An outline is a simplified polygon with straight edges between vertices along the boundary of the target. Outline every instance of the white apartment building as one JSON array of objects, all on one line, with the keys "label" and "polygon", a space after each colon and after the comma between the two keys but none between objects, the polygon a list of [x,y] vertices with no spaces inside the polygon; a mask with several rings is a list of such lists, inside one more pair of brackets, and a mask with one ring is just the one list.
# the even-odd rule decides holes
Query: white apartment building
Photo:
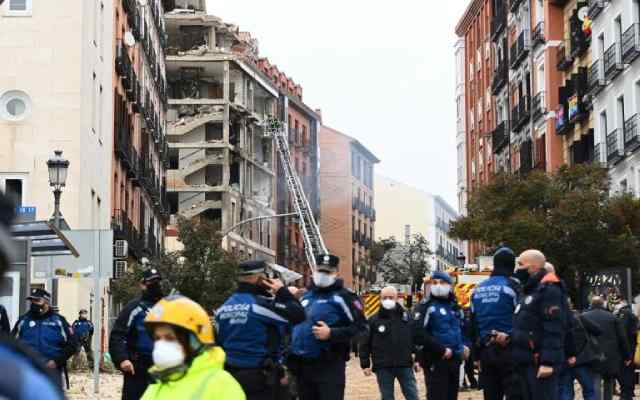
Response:
[{"label": "white apartment building", "polygon": [[[461,215],[466,215],[467,209],[468,191],[466,186],[467,178],[467,171],[466,154],[467,148],[466,143],[465,120],[465,43],[464,38],[459,38],[456,42],[454,47],[455,51],[456,74],[455,83],[456,87],[455,91],[456,113],[457,118],[456,125],[456,140],[457,162],[457,185],[458,209]],[[460,250],[465,254],[468,254],[467,243],[465,242]]]},{"label": "white apartment building", "polygon": [[460,254],[463,244],[449,236],[449,229],[451,222],[458,218],[458,213],[443,199],[405,184],[377,174],[374,181],[377,214],[376,231],[377,239],[393,237],[401,243],[406,243],[412,235],[421,234],[428,240],[432,254],[430,264],[433,269],[442,270],[452,266],[456,266],[460,262],[457,258]]},{"label": "white apartment building", "polygon": [[628,191],[640,196],[640,153],[637,151],[640,147],[638,116],[640,109],[640,59],[640,26],[638,2],[630,0],[616,0],[614,1],[591,1],[589,13],[593,17],[591,50],[593,62],[588,74],[588,85],[592,98],[594,121],[594,132],[596,147],[596,159],[607,164],[610,170],[613,191]]},{"label": "white apartment building", "polygon": [[5,0],[0,7],[0,57],[2,64],[0,71],[0,190],[10,192],[19,205],[37,207],[36,219],[47,219],[53,215],[54,202],[48,179],[47,160],[53,156],[53,150],[59,149],[70,162],[66,187],[62,193],[61,208],[65,220],[75,229],[109,229],[111,206],[111,166],[113,142],[113,94],[111,88],[113,76],[113,0],[59,0],[55,1]]}]

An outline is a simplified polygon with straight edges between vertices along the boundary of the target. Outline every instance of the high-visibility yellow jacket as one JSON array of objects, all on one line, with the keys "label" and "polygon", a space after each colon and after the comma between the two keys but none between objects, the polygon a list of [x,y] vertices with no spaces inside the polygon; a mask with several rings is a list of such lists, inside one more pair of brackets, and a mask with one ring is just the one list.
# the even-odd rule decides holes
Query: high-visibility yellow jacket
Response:
[{"label": "high-visibility yellow jacket", "polygon": [[194,359],[184,376],[180,377],[181,374],[175,374],[175,380],[169,378],[150,385],[144,394],[142,400],[203,400],[207,399],[234,400],[246,400],[246,397],[240,385],[229,373],[224,370],[225,352],[219,347],[215,347],[205,351]]}]

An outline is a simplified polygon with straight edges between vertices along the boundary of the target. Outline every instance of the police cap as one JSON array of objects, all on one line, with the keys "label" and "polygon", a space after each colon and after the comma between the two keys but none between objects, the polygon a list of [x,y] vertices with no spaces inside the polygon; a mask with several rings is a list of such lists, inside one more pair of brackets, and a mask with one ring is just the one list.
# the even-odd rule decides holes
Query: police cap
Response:
[{"label": "police cap", "polygon": [[44,300],[49,303],[51,302],[51,297],[50,293],[43,289],[39,288],[34,288],[36,289],[32,289],[30,294],[27,298],[27,300]]},{"label": "police cap", "polygon": [[316,262],[317,268],[321,270],[325,270],[334,271],[338,269],[340,259],[336,256],[329,254],[321,254],[316,256]]},{"label": "police cap", "polygon": [[262,260],[252,260],[243,262],[239,266],[239,275],[251,275],[263,273],[267,273],[266,272],[268,266],[266,262]]},{"label": "police cap", "polygon": [[159,271],[155,268],[149,268],[151,269],[144,270],[143,273],[143,277],[142,279],[143,283],[148,283],[160,280],[162,279],[162,277]]}]

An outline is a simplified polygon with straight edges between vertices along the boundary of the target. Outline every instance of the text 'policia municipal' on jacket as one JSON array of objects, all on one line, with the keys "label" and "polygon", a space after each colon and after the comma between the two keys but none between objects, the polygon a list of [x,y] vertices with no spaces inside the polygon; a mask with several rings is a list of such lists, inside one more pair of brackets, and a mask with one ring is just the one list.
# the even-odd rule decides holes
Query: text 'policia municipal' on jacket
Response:
[{"label": "text 'policia municipal' on jacket", "polygon": [[504,276],[493,276],[478,285],[473,292],[471,302],[471,309],[473,314],[474,322],[479,338],[482,343],[487,343],[493,330],[511,335],[513,326],[513,314],[518,302],[518,297],[519,285],[518,281],[512,278]]},{"label": "text 'policia municipal' on jacket", "polygon": [[36,315],[32,312],[28,312],[20,318],[16,324],[12,333],[15,337],[38,353],[45,361],[54,360],[59,367],[63,366],[66,362],[75,352],[77,344],[72,330],[64,317],[50,310],[43,315]]},{"label": "text 'policia municipal' on jacket", "polygon": [[280,359],[282,337],[281,333],[290,325],[294,325],[305,320],[305,313],[303,308],[286,287],[281,288],[273,298],[266,290],[256,286],[244,283],[240,283],[237,290],[216,312],[217,342],[225,351],[228,365],[238,368],[261,368],[265,366],[265,361],[269,359],[277,363]]},{"label": "text 'policia municipal' on jacket", "polygon": [[152,300],[146,299],[143,297],[130,302],[122,311],[119,315],[115,323],[110,336],[109,346],[110,354],[116,366],[119,366],[123,361],[128,360],[133,361],[140,357],[150,360],[154,345],[153,340],[149,335],[144,325],[144,320],[150,310],[155,304]]},{"label": "text 'policia municipal' on jacket", "polygon": [[549,273],[543,270],[530,278],[524,286],[524,293],[514,312],[512,340],[513,348],[513,357],[516,363],[528,365],[536,363],[540,365],[551,366],[563,363],[565,354],[564,348],[568,317],[568,306],[566,298],[566,290],[558,277],[553,273]]},{"label": "text 'policia municipal' on jacket", "polygon": [[446,299],[431,296],[429,300],[421,302],[416,308],[414,315],[414,336],[415,344],[422,347],[422,361],[428,363],[432,361],[441,359],[447,348],[451,349],[455,356],[461,359],[464,351],[464,339],[462,333],[462,323],[464,316],[462,311],[458,305],[453,294],[449,294],[451,295]]},{"label": "text 'policia municipal' on jacket", "polygon": [[415,349],[413,335],[413,321],[410,315],[401,305],[397,304],[395,309],[389,310],[381,308],[379,312],[368,320],[368,334],[363,341],[359,349],[360,364],[363,369],[370,367],[372,359],[374,372],[380,368],[398,368],[411,367],[413,363],[413,355]]},{"label": "text 'policia municipal' on jacket", "polygon": [[[334,284],[326,288],[319,288],[312,284],[307,293],[302,297],[301,303],[306,312],[306,321],[294,327],[292,334],[291,353],[294,357],[317,360],[349,360],[350,341],[357,336],[365,334],[367,327],[364,315],[362,303],[355,293],[343,287],[343,281],[338,279]],[[316,339],[312,331],[313,326],[321,320],[331,328],[331,335],[329,341],[321,341]]]}]

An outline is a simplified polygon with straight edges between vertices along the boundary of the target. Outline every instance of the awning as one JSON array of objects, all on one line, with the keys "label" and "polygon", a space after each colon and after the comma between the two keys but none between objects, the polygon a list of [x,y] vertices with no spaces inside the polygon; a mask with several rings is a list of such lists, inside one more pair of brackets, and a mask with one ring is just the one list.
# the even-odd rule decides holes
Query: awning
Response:
[{"label": "awning", "polygon": [[13,239],[20,240],[31,240],[31,257],[37,257],[67,255],[79,256],[78,251],[74,248],[72,244],[61,231],[57,229],[49,221],[36,221],[32,222],[15,224],[11,226],[11,231]]}]

